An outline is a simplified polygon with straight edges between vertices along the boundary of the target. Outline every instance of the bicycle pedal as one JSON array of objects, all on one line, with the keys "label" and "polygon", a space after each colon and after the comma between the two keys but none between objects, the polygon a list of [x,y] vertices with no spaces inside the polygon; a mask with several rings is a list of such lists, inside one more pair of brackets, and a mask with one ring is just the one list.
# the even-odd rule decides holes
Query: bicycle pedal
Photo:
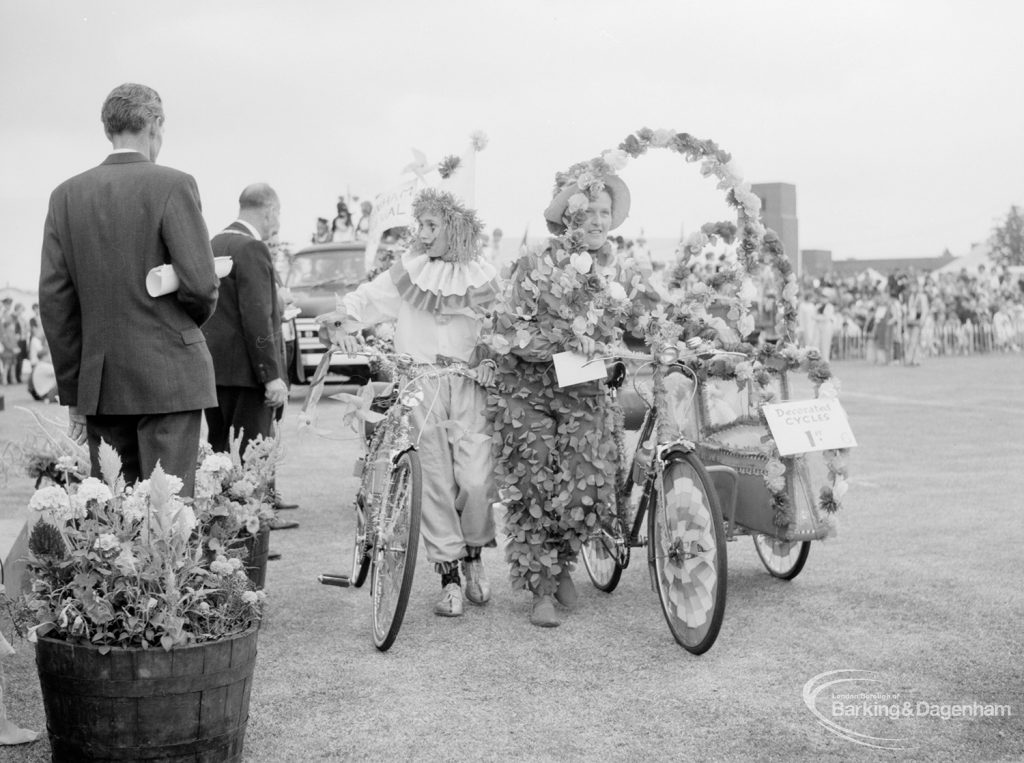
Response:
[{"label": "bicycle pedal", "polygon": [[348,575],[338,574],[332,574],[326,573],[318,576],[318,582],[325,585],[340,587],[351,587],[351,580]]}]

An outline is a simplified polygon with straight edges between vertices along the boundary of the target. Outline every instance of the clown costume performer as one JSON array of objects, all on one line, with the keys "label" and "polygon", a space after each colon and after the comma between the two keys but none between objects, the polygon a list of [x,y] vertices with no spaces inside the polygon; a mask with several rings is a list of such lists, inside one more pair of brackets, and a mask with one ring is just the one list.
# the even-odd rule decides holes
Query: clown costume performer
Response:
[{"label": "clown costume performer", "polygon": [[[395,320],[394,351],[411,356],[416,363],[447,366],[456,365],[477,369],[477,381],[453,373],[423,379],[424,403],[412,409],[412,424],[417,435],[423,476],[421,532],[427,555],[441,576],[442,596],[433,609],[440,616],[461,616],[464,596],[475,604],[484,604],[490,598],[490,587],[480,556],[481,548],[496,543],[492,504],[496,499],[489,425],[485,418],[486,394],[483,386],[493,380],[494,362],[484,359],[479,342],[484,319],[497,291],[494,267],[480,258],[478,241],[483,228],[475,213],[450,193],[428,187],[415,198],[412,211],[419,227],[410,247],[392,267],[340,299],[337,312],[319,318],[334,345],[351,353],[359,348],[359,339],[351,334],[363,326]],[[460,562],[466,585],[463,595]]]}]

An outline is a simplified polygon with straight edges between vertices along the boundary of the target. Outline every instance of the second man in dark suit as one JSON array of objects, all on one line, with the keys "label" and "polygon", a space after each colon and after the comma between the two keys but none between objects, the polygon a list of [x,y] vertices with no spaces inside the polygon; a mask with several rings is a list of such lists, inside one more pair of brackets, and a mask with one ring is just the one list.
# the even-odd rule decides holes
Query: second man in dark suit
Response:
[{"label": "second man in dark suit", "polygon": [[205,409],[209,444],[217,451],[228,451],[232,434],[242,434],[242,454],[249,441],[259,435],[271,435],[278,409],[286,403],[288,394],[276,278],[271,254],[265,242],[278,231],[280,204],[277,194],[269,185],[261,183],[247,186],[240,195],[238,219],[211,240],[214,255],[232,257],[233,269],[221,282],[217,310],[203,328],[214,362],[218,405]]}]

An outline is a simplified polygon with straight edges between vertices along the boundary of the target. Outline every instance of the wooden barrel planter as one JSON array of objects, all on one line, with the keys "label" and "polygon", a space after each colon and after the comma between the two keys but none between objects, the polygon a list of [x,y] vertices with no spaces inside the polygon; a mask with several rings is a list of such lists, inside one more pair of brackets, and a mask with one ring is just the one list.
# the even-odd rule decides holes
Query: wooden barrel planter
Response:
[{"label": "wooden barrel planter", "polygon": [[102,656],[97,647],[40,637],[36,646],[36,658],[53,761],[135,761],[158,760],[165,763],[241,761],[256,656],[258,628],[254,627],[237,637],[164,651],[160,647],[115,649]]}]

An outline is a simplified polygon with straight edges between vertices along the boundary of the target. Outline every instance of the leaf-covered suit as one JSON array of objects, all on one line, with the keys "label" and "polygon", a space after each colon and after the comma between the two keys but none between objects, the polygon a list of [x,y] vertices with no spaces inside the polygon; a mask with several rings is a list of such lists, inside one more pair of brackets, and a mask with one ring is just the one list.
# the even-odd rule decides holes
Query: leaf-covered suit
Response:
[{"label": "leaf-covered suit", "polygon": [[630,297],[651,296],[638,275],[624,288],[604,273],[615,262],[609,245],[594,253],[575,251],[569,242],[554,238],[545,248],[522,256],[513,266],[506,289],[494,312],[494,332],[490,339],[498,369],[495,393],[489,397],[488,412],[494,424],[494,455],[499,477],[499,493],[506,506],[506,526],[509,537],[506,553],[513,587],[547,595],[555,591],[560,570],[572,567],[583,542],[599,519],[615,509],[616,475],[620,457],[603,379],[563,388],[558,387],[551,356],[562,351],[585,352],[581,336],[595,340],[599,356],[621,337],[622,326],[638,308]]}]

